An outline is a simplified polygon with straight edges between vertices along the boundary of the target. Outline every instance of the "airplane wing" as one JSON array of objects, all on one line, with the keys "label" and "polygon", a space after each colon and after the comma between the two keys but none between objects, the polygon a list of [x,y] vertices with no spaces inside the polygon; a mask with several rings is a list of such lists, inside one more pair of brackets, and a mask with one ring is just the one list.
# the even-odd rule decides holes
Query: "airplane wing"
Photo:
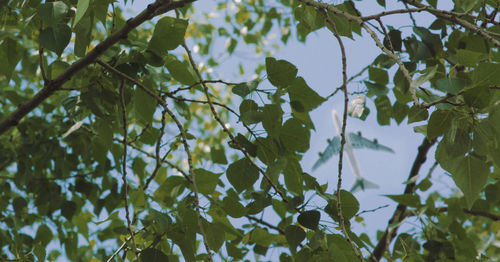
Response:
[{"label": "airplane wing", "polygon": [[338,154],[340,150],[340,137],[337,136],[332,139],[328,139],[328,144],[325,150],[321,153],[319,153],[320,158],[316,161],[312,168],[313,171],[323,164],[327,162],[334,154]]},{"label": "airplane wing", "polygon": [[374,139],[373,141],[363,137],[360,133],[354,133],[350,132],[349,135],[352,145],[353,148],[366,148],[374,150],[386,151],[387,152],[394,153],[394,150],[386,146],[380,144]]}]

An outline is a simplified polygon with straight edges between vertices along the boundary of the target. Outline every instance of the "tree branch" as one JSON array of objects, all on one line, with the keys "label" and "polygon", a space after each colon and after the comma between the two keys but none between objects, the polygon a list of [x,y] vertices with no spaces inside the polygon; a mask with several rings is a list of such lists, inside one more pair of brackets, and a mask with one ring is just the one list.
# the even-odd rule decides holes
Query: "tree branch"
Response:
[{"label": "tree branch", "polygon": [[128,185],[126,176],[127,176],[126,168],[127,168],[126,164],[127,160],[127,129],[128,129],[126,113],[126,108],[124,94],[124,89],[125,81],[122,78],[119,91],[120,95],[120,101],[122,117],[123,127],[123,145],[124,149],[123,150],[122,171],[123,191],[123,197],[125,205],[126,217],[127,225],[127,229],[130,235],[130,238],[132,242],[132,246],[137,259],[140,262],[140,260],[134,237],[134,233],[131,227],[130,213],[129,209],[128,196]]},{"label": "tree branch", "polygon": [[273,229],[277,231],[282,235],[285,235],[285,231],[282,229],[273,225],[272,225],[265,221],[261,219],[257,218],[254,217],[249,215],[245,215],[246,218],[250,220],[254,221],[267,227]]},{"label": "tree branch", "polygon": [[14,126],[18,124],[20,120],[51,96],[65,83],[71,79],[75,74],[93,62],[108,49],[120,40],[126,38],[129,32],[130,32],[144,22],[158,15],[174,9],[182,7],[197,0],[167,1],[157,0],[134,18],[127,20],[125,25],[100,43],[84,57],[75,62],[67,69],[42,89],[29,100],[25,103],[18,106],[16,110],[5,117],[0,122],[0,135],[4,133]]},{"label": "tree branch", "polygon": [[[488,212],[476,210],[472,210],[464,208],[461,210],[465,213],[475,216],[479,216],[483,217],[488,218],[494,221],[500,221],[500,215],[496,215]],[[442,208],[437,208],[437,212],[447,212],[449,208],[445,207],[440,207]]]},{"label": "tree branch", "polygon": [[319,9],[332,29],[332,31],[339,45],[341,53],[342,67],[342,84],[341,88],[344,94],[344,98],[343,119],[341,135],[341,141],[339,153],[338,170],[338,177],[336,194],[337,198],[337,207],[339,219],[339,223],[341,227],[341,229],[345,236],[346,241],[350,244],[354,252],[360,261],[364,261],[364,260],[358,249],[353,242],[350,237],[346,228],[342,210],[341,199],[342,174],[343,162],[343,155],[344,147],[346,142],[345,133],[347,122],[348,101],[347,84],[347,61],[345,48],[342,40],[338,32],[335,24],[330,18],[327,12],[323,9]]},{"label": "tree branch", "polygon": [[[408,215],[406,211],[408,206],[399,203],[392,216],[384,233],[378,242],[372,254],[371,259],[373,261],[379,261],[387,249],[391,242],[395,238],[399,226],[397,224],[403,221]],[[411,179],[417,175],[420,169],[425,162],[427,157],[427,154],[430,148],[436,141],[435,139],[430,141],[425,137],[418,149],[418,153],[414,161],[407,181],[411,181]],[[415,182],[409,183],[405,186],[404,194],[410,194],[414,193],[416,186]]]},{"label": "tree branch", "polygon": [[442,18],[458,24],[469,30],[478,34],[486,40],[491,43],[496,47],[500,47],[500,42],[493,37],[491,32],[486,31],[478,26],[459,18],[460,17],[458,13],[451,12],[432,8],[421,3],[413,0],[404,0],[402,1],[420,8],[425,8],[426,11],[434,15],[434,16]]}]

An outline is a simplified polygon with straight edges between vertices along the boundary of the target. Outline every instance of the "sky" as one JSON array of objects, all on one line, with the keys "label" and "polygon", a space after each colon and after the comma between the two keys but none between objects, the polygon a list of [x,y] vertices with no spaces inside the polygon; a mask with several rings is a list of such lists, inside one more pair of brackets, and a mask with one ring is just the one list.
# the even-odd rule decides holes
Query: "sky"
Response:
[{"label": "sky", "polygon": [[[367,105],[371,112],[365,122],[354,118],[348,118],[347,130],[354,132],[360,131],[369,139],[376,138],[382,144],[395,150],[395,154],[379,151],[355,150],[362,174],[365,178],[379,185],[379,189],[372,189],[355,193],[356,197],[360,203],[360,210],[367,210],[386,205],[390,206],[364,215],[364,227],[357,223],[353,223],[353,232],[366,232],[374,240],[377,230],[384,230],[397,204],[383,195],[402,194],[412,164],[417,153],[417,149],[423,139],[423,135],[414,132],[412,128],[420,123],[407,125],[406,118],[399,127],[392,119],[391,126],[381,126],[377,124],[375,107],[373,101],[367,98]],[[305,44],[291,37],[287,45],[274,52],[273,56],[278,59],[285,59],[298,67],[298,75],[303,77],[311,88],[324,97],[341,85],[342,73],[340,50],[337,42],[330,31],[323,29],[309,35]],[[304,171],[317,178],[320,184],[329,183],[328,193],[333,193],[337,183],[337,174],[338,156],[334,156],[329,162],[311,173],[311,168],[318,157],[318,152],[323,151],[327,144],[326,140],[336,135],[336,128],[331,119],[331,111],[335,110],[342,113],[343,105],[343,96],[340,92],[310,114],[317,130],[311,134],[310,149],[305,155],[302,161]],[[348,76],[352,76],[374,60],[381,52],[365,31],[362,38],[356,35],[354,40],[342,38],[346,47]],[[247,79],[238,79],[238,74],[234,71],[236,63],[241,57],[234,56],[217,69],[217,74],[223,79],[231,82],[249,80]],[[454,182],[438,167],[433,174],[433,190],[449,191]],[[355,3],[363,14],[374,14],[384,10],[373,1],[360,1]],[[383,18],[384,23],[397,27],[410,24],[409,19],[401,14]],[[353,175],[345,159],[342,189],[349,190],[354,182]],[[135,14],[152,1],[142,1],[136,0],[132,6],[128,3],[129,14]],[[428,15],[415,13],[415,18],[419,26],[427,27],[434,19]],[[251,57],[252,49],[238,48],[236,54],[250,55],[249,63],[264,62],[264,57]],[[420,176],[424,177],[434,161],[434,148],[428,153],[428,160],[422,168]],[[200,0],[194,3],[196,9],[211,10],[215,1]],[[353,83],[348,86],[350,92],[362,90],[363,86],[359,83]],[[400,4],[388,1],[387,9],[405,8]],[[399,231],[411,230],[419,225],[411,222],[404,226]],[[223,50],[225,42],[223,38],[214,43],[216,49]],[[401,28],[405,37],[412,28]],[[440,5],[450,6],[446,1]]]}]

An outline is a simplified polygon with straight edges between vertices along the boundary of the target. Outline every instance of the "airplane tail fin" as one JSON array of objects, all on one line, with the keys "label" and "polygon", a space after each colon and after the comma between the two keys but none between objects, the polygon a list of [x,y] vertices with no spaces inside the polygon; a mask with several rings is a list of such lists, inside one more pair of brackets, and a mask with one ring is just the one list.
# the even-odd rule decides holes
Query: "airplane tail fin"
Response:
[{"label": "airplane tail fin", "polygon": [[371,189],[375,189],[380,187],[376,184],[363,178],[359,178],[358,180],[357,178],[353,186],[350,191],[352,193],[354,193],[360,190]]}]

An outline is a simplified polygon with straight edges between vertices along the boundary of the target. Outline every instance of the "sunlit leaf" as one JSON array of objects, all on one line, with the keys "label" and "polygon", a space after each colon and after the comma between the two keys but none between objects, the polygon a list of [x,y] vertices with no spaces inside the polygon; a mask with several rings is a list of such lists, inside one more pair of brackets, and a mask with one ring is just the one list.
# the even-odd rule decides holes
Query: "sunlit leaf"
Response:
[{"label": "sunlit leaf", "polygon": [[169,16],[166,16],[158,20],[154,29],[153,35],[150,41],[149,40],[148,48],[160,56],[163,56],[167,54],[169,50],[173,50],[182,43],[183,43],[186,30],[188,25],[188,21],[186,20],[174,18]]}]

